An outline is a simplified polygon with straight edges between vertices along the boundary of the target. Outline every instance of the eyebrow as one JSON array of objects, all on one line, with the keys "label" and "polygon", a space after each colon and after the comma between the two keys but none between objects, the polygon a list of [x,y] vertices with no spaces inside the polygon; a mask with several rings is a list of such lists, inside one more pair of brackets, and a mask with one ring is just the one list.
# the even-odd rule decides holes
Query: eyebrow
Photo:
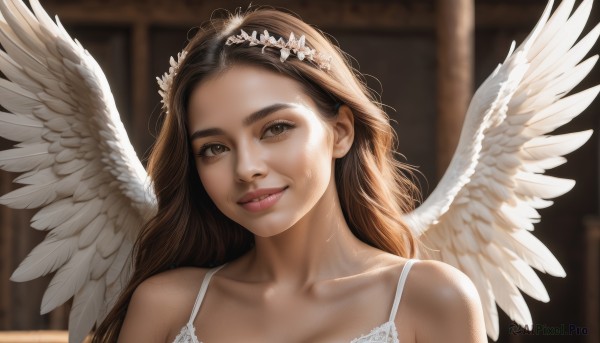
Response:
[{"label": "eyebrow", "polygon": [[[245,118],[242,123],[245,128],[260,120],[266,117],[275,112],[279,111],[283,109],[297,107],[297,106],[293,104],[281,103],[276,103],[254,112]],[[209,128],[205,129],[196,131],[191,135],[190,140],[192,141],[200,138],[218,135],[224,135],[225,133],[222,129],[218,128]]]}]

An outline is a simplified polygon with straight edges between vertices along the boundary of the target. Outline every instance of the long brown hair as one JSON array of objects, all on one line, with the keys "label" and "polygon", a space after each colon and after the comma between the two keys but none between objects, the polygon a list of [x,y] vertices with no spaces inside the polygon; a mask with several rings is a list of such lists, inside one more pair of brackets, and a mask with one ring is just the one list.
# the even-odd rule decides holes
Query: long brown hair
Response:
[{"label": "long brown hair", "polygon": [[[336,104],[346,104],[354,113],[355,136],[352,147],[346,155],[335,162],[335,180],[344,216],[353,234],[366,243],[381,250],[404,257],[413,257],[416,253],[416,242],[408,227],[401,219],[402,214],[412,210],[418,193],[414,185],[403,174],[410,169],[394,158],[396,138],[388,117],[374,95],[367,88],[361,74],[352,68],[347,56],[319,31],[289,13],[268,8],[259,8],[224,19],[215,19],[203,26],[186,47],[187,55],[179,67],[168,95],[168,111],[149,159],[148,169],[158,201],[158,214],[145,225],[134,247],[134,271],[132,277],[112,309],[95,333],[93,342],[113,342],[117,340],[132,294],[141,283],[151,276],[177,266],[211,267],[233,260],[251,249],[255,239],[250,232],[220,212],[204,190],[197,173],[187,129],[187,108],[191,92],[203,80],[237,63],[249,64],[281,73],[301,83],[306,91],[315,101],[323,116],[336,116]],[[239,33],[241,29],[249,33],[268,31],[270,35],[287,39],[292,31],[297,37],[304,35],[308,46],[331,57],[330,69],[326,70],[307,60],[301,61],[291,56],[283,64],[279,58],[279,49],[267,48],[263,53],[261,47],[250,47],[245,43],[226,46],[227,36]]]}]

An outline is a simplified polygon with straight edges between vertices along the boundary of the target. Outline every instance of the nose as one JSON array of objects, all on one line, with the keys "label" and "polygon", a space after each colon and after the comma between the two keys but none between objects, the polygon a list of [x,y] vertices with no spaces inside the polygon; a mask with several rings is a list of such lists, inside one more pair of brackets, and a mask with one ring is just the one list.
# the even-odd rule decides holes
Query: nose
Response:
[{"label": "nose", "polygon": [[237,180],[240,182],[251,182],[256,179],[265,176],[268,169],[260,150],[255,144],[249,143],[245,144],[241,144],[237,149],[235,171]]}]

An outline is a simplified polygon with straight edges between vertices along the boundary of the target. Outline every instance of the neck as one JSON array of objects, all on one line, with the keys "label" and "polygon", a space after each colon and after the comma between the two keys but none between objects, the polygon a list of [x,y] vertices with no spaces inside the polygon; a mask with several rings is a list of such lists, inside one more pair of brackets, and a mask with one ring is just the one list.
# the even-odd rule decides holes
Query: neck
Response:
[{"label": "neck", "polygon": [[359,240],[352,234],[344,218],[335,188],[330,186],[314,208],[292,227],[280,234],[270,237],[255,237],[255,246],[250,255],[248,270],[261,279],[279,283],[293,284],[301,287],[319,280],[327,279],[352,274],[357,268],[365,263],[368,251],[372,251],[373,248]]}]

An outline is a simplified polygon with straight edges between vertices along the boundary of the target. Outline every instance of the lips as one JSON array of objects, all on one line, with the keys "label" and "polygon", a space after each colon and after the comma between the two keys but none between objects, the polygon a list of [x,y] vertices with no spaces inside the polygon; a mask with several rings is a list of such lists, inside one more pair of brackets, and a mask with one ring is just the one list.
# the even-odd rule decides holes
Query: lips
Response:
[{"label": "lips", "polygon": [[281,192],[282,191],[286,189],[288,187],[281,187],[279,188],[267,188],[259,189],[255,191],[246,193],[243,197],[239,199],[237,203],[239,204],[243,204],[248,203],[254,201],[258,201],[265,198],[270,195]]}]

